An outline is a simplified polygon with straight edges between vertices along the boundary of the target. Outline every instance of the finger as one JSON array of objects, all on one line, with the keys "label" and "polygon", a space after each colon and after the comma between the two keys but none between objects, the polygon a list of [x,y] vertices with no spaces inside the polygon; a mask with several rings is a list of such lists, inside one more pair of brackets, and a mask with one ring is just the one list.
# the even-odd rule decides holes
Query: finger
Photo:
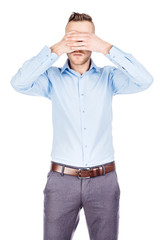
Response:
[{"label": "finger", "polygon": [[86,37],[84,36],[67,36],[66,40],[68,41],[68,40],[81,41],[85,41],[86,39]]},{"label": "finger", "polygon": [[71,31],[70,36],[89,36],[89,33],[87,32],[80,32],[76,31],[78,32],[72,32]]},{"label": "finger", "polygon": [[85,46],[81,46],[77,47],[78,46],[74,47],[72,45],[71,49],[74,50],[87,50],[89,49]]},{"label": "finger", "polygon": [[74,33],[78,33],[78,31],[74,30],[73,31],[67,32],[66,35],[69,35]]},{"label": "finger", "polygon": [[70,46],[86,46],[87,45],[86,42],[68,42],[67,45]]}]

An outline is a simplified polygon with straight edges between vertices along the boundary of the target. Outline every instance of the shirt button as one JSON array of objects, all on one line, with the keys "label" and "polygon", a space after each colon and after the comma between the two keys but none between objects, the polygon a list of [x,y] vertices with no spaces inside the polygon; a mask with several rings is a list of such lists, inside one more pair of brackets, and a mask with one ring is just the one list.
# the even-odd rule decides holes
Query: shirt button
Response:
[{"label": "shirt button", "polygon": [[48,57],[50,55],[47,54],[46,56]]},{"label": "shirt button", "polygon": [[84,146],[87,147],[87,145]]},{"label": "shirt button", "polygon": [[83,129],[86,130],[86,128]]},{"label": "shirt button", "polygon": [[85,113],[85,110],[83,110],[83,113]]},{"label": "shirt button", "polygon": [[82,96],[84,96],[83,92],[81,95]]},{"label": "shirt button", "polygon": [[53,58],[50,59],[53,60]]}]

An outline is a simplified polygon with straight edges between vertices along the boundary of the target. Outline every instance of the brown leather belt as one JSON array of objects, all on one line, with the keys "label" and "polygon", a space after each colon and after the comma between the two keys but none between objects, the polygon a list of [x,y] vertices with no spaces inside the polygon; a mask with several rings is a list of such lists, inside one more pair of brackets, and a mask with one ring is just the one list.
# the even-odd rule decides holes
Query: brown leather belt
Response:
[{"label": "brown leather belt", "polygon": [[[105,172],[103,170],[102,165],[94,167],[78,168],[69,167],[64,165],[64,169],[63,173],[71,175],[76,176],[81,179],[82,178],[90,178],[98,176],[103,175],[111,171],[115,170],[115,162],[110,162],[112,163],[103,164]],[[62,171],[63,165],[60,165],[56,163],[52,162],[51,163],[51,170],[54,171],[61,173],[62,173]]]}]

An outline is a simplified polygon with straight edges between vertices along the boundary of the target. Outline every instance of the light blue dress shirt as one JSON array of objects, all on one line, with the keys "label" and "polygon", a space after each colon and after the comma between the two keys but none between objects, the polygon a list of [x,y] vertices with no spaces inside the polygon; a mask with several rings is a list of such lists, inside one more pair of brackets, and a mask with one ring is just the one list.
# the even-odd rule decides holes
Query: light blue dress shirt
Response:
[{"label": "light blue dress shirt", "polygon": [[13,77],[10,82],[13,88],[20,93],[29,95],[46,97],[52,101],[53,140],[51,154],[51,160],[56,162],[79,167],[91,167],[114,161],[114,149],[112,139],[112,97],[117,94],[128,94],[140,92],[148,88],[153,83],[153,76],[130,54],[124,52],[117,47],[113,45],[109,53],[104,55],[117,66],[111,66],[97,67],[91,57],[91,64],[89,70],[82,74],[82,75],[69,67],[68,62],[68,57],[62,69],[52,65],[59,57],[56,53],[52,53],[47,44],[37,55],[26,61]]}]

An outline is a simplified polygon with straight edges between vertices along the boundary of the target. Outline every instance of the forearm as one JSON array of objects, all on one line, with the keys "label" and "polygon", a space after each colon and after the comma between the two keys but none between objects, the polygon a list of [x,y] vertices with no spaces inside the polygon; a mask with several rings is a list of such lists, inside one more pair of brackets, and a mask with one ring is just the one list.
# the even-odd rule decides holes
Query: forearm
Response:
[{"label": "forearm", "polygon": [[59,56],[53,53],[51,53],[50,48],[49,49],[46,45],[37,55],[28,60],[24,62],[22,66],[12,78],[10,82],[12,86],[15,90],[25,89],[29,89],[32,85],[35,80],[42,74],[57,60]]},{"label": "forearm", "polygon": [[148,88],[152,83],[153,82],[153,78],[152,76],[142,64],[134,57],[129,53],[127,53],[115,46],[113,46],[110,51],[111,52],[104,55],[115,64],[118,68],[114,67],[113,66],[112,79],[113,85],[115,86],[116,92],[123,93],[129,93],[138,92]]},{"label": "forearm", "polygon": [[61,45],[62,44],[57,43],[55,44],[54,45],[50,47],[51,51],[51,53],[55,53],[60,57],[63,53],[63,49]]},{"label": "forearm", "polygon": [[102,48],[102,52],[101,50],[102,54],[104,54],[105,55],[109,53],[111,48],[113,47],[113,45],[109,43],[104,41]]},{"label": "forearm", "polygon": [[148,71],[133,55],[129,53],[124,52],[118,48],[116,46],[111,53],[112,54],[108,54],[108,56],[110,55],[111,57],[113,62],[116,62],[116,65],[127,75],[136,83],[142,86],[146,86],[152,82],[152,76]]}]

